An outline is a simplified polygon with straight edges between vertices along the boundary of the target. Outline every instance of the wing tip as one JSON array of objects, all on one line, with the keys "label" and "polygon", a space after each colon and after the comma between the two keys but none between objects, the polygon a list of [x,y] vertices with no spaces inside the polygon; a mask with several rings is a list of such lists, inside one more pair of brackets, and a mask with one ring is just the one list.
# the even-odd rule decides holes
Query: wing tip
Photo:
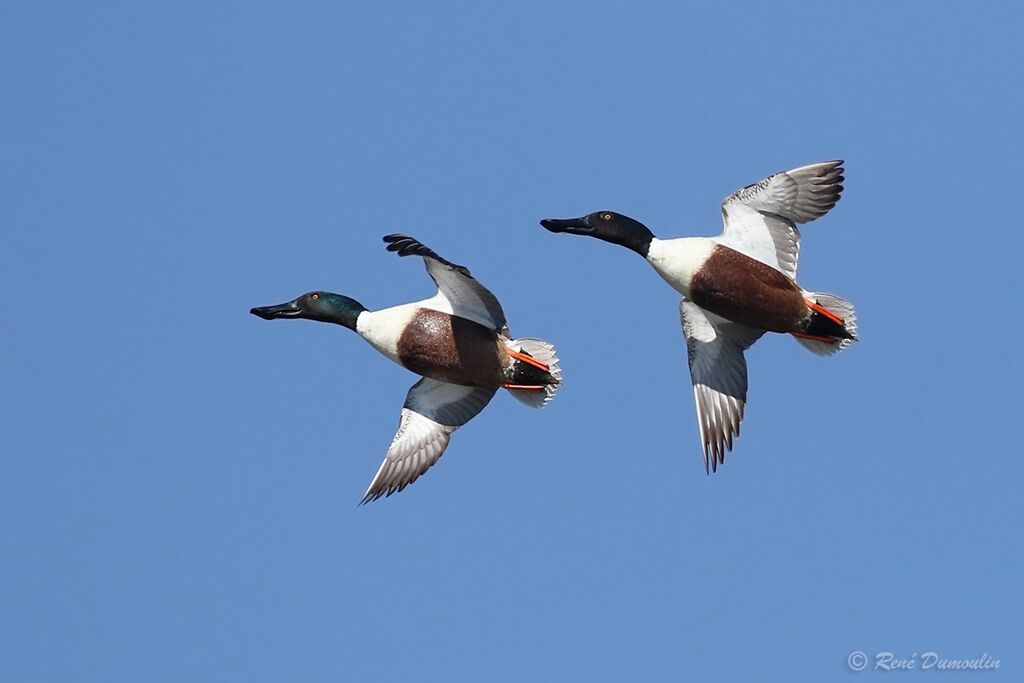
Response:
[{"label": "wing tip", "polygon": [[[745,401],[719,392],[703,384],[695,384],[694,388],[699,430],[706,471],[707,475],[716,473],[719,465],[724,465],[726,455],[732,452],[734,440],[740,435],[740,427],[745,413]],[[717,404],[713,407],[705,404],[713,398],[717,401],[717,396],[725,400],[725,405]]]},{"label": "wing tip", "polygon": [[383,487],[373,491],[372,485],[371,488],[365,493],[360,501],[357,505],[359,507],[383,498],[389,497],[405,488],[405,485],[399,488],[387,487]]},{"label": "wing tip", "polygon": [[[377,474],[360,501],[357,506],[361,506],[380,499],[389,497],[402,491],[429,469],[431,465],[419,473],[412,470],[410,478],[407,473],[396,479],[395,467],[387,467],[390,463],[386,459]],[[388,470],[384,472],[386,466]]]},{"label": "wing tip", "polygon": [[468,277],[472,277],[468,268],[445,259],[432,249],[414,237],[400,233],[394,233],[383,236],[382,240],[387,244],[386,251],[395,252],[401,257],[413,255],[419,256],[436,261],[454,269]]},{"label": "wing tip", "polygon": [[794,168],[783,172],[789,174],[803,172],[807,172],[820,171],[821,175],[825,175],[831,173],[842,173],[845,161],[841,159],[835,159],[826,161],[817,162]]}]

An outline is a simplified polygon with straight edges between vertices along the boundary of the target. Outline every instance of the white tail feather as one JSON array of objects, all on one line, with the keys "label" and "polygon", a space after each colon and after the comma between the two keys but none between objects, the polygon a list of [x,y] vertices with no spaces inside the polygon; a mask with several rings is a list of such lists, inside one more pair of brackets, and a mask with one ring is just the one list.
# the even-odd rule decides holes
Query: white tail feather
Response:
[{"label": "white tail feather", "polygon": [[831,356],[839,350],[839,344],[831,342],[826,342],[798,337],[793,338],[805,348],[819,356]]},{"label": "white tail feather", "polygon": [[850,339],[837,339],[833,342],[826,342],[796,337],[795,338],[801,345],[817,355],[828,356],[845,349],[857,340],[857,320],[854,308],[852,303],[842,298],[832,294],[815,292],[806,292],[807,297],[826,309],[842,318],[846,331],[854,338]]},{"label": "white tail feather", "polygon": [[543,390],[527,390],[509,389],[509,393],[515,398],[528,406],[538,408],[545,406],[553,397],[562,385],[562,375],[554,345],[546,341],[533,338],[524,338],[508,341],[507,346],[513,350],[528,354],[538,361],[548,366],[550,375],[554,378],[554,382],[545,386]]}]

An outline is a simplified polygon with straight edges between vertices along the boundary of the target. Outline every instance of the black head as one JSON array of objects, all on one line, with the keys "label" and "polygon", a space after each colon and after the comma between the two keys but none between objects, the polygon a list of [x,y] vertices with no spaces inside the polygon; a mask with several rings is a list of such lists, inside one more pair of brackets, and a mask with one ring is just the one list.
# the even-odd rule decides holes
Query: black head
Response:
[{"label": "black head", "polygon": [[367,309],[358,302],[346,296],[329,292],[313,291],[305,294],[289,302],[273,306],[251,308],[250,313],[266,320],[282,318],[300,318],[339,324],[354,330],[358,316]]},{"label": "black head", "polygon": [[546,230],[557,233],[564,232],[590,236],[626,247],[646,257],[654,235],[645,225],[627,216],[611,211],[598,211],[579,218],[565,219],[544,219],[539,222]]}]

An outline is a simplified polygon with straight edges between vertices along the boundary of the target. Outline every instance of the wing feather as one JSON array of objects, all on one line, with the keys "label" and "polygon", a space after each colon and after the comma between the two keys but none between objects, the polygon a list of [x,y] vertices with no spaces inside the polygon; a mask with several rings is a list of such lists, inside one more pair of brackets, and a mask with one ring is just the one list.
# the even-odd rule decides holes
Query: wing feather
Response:
[{"label": "wing feather", "polygon": [[775,268],[795,279],[801,238],[797,224],[809,222],[821,217],[836,205],[843,189],[843,162],[837,160],[810,165],[775,174],[731,194],[722,203],[724,229],[717,241]]},{"label": "wing feather", "polygon": [[366,503],[402,490],[435,464],[444,452],[454,432],[482,411],[494,395],[497,389],[462,386],[424,377],[410,389],[401,413],[400,424],[383,461],[362,500]]},{"label": "wing feather", "polygon": [[451,310],[446,312],[477,322],[495,331],[507,331],[507,324],[503,310],[497,299],[491,292],[472,276],[468,268],[448,261],[414,238],[400,234],[392,234],[384,237],[388,251],[396,252],[400,256],[417,255],[423,257],[427,271],[438,287],[438,294],[448,302]]},{"label": "wing feather", "polygon": [[743,351],[763,335],[764,331],[729,321],[705,310],[695,304],[684,299],[680,303],[681,321],[687,344],[688,358],[693,385],[698,426],[706,469],[710,472],[716,471],[719,464],[724,463],[725,454],[732,449],[733,440],[738,435],[744,412],[747,387],[747,373]]}]

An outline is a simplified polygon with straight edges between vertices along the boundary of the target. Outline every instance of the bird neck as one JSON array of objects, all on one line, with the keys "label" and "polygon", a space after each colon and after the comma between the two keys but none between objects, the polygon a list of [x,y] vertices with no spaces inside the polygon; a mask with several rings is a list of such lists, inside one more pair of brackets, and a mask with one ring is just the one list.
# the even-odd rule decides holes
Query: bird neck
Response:
[{"label": "bird neck", "polygon": [[357,321],[360,314],[367,310],[361,303],[349,297],[338,294],[328,293],[323,295],[326,299],[323,314],[317,318],[321,321],[337,324],[352,330],[356,329]]},{"label": "bird neck", "polygon": [[599,231],[594,231],[593,236],[602,240],[625,247],[647,258],[651,243],[655,236],[646,226],[637,221],[631,219],[627,222],[621,222]]}]

